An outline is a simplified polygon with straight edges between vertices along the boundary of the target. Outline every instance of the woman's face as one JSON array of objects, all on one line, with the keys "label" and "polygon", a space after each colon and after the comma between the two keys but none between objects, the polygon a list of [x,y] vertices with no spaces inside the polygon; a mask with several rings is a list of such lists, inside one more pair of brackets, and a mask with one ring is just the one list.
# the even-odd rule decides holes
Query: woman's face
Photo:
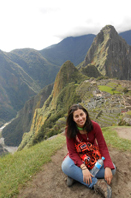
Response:
[{"label": "woman's face", "polygon": [[84,125],[86,121],[86,113],[81,109],[79,109],[73,112],[73,118],[74,122],[78,125],[77,126],[82,128]]}]

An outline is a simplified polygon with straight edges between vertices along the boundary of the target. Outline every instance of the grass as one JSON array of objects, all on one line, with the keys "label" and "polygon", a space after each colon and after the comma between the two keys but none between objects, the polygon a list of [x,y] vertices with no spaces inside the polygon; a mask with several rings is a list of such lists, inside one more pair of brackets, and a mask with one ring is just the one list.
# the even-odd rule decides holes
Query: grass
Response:
[{"label": "grass", "polygon": [[111,94],[119,94],[121,93],[117,91],[112,89],[113,88],[106,86],[100,85],[98,86],[100,90],[100,91],[104,91]]},{"label": "grass", "polygon": [[[1,158],[0,159],[0,198],[16,198],[19,192],[19,189],[25,186],[26,186],[27,181],[31,180],[34,175],[42,169],[40,168],[44,165],[43,164],[47,163],[51,160],[51,156],[59,149],[65,144],[65,138],[62,134],[58,134],[54,139],[44,141],[34,146],[33,146],[28,149],[24,149],[21,151],[17,152],[13,154],[9,154]],[[106,127],[102,128],[103,134],[105,138],[106,142],[108,146],[111,146],[123,151],[130,151],[131,153],[131,140],[128,140],[120,138],[115,130],[116,127],[119,128],[119,126],[113,126],[109,127]]]},{"label": "grass", "polygon": [[51,156],[59,149],[65,144],[65,136],[61,135],[58,135],[57,137],[51,140],[47,140],[40,143],[28,149],[25,149],[21,151],[17,152],[12,155],[13,154],[10,154],[4,157],[0,158],[0,198],[12,198],[17,197],[17,195],[19,191],[19,187],[21,187],[25,185],[27,181],[31,179],[33,175],[37,173],[43,165],[51,160]]},{"label": "grass", "polygon": [[131,131],[131,127],[130,126],[112,126],[110,127],[106,127],[102,128],[102,131],[106,141],[107,145],[110,146],[114,147],[122,151],[130,151],[131,153],[131,140],[120,138],[115,130],[116,127],[119,128],[130,128],[130,132]]}]

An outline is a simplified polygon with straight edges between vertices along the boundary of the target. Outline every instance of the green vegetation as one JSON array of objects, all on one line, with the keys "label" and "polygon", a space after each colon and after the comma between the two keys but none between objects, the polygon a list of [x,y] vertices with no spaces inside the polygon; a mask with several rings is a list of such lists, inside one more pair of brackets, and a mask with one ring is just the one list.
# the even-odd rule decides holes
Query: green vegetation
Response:
[{"label": "green vegetation", "polygon": [[46,119],[44,123],[41,127],[38,133],[34,138],[32,144],[33,144],[37,143],[41,141],[45,138],[50,137],[53,135],[55,135],[61,132],[61,129],[65,123],[66,122],[59,122],[60,118],[63,118],[64,121],[64,117],[67,112],[69,108],[72,104],[81,102],[80,96],[76,93],[76,89],[78,86],[78,85],[73,83],[69,83],[67,87],[66,85],[65,89],[64,87],[57,97],[56,104],[56,109],[58,110],[51,110],[49,114],[47,119]]},{"label": "green vegetation", "polygon": [[97,86],[99,87],[100,91],[104,91],[111,94],[120,94],[120,92],[116,91],[116,90],[111,88],[111,87],[101,85]]},{"label": "green vegetation", "polygon": [[[102,131],[105,138],[106,142],[108,145],[116,148],[123,151],[130,151],[131,153],[131,140],[124,139],[119,137],[116,131],[115,130],[116,127],[119,129],[120,128],[121,130],[122,126],[111,126],[112,127],[106,127],[102,128]],[[126,128],[124,127],[130,128],[131,131],[131,127],[125,126],[122,127]]]},{"label": "green vegetation", "polygon": [[51,140],[47,140],[40,143],[28,149],[14,153],[13,155],[9,154],[7,156],[0,158],[0,198],[12,198],[17,197],[19,187],[23,187],[26,183],[27,181],[31,180],[32,176],[36,174],[40,170],[43,165],[51,160],[51,156],[59,149],[65,144],[65,136],[61,135],[58,135],[57,137]]}]

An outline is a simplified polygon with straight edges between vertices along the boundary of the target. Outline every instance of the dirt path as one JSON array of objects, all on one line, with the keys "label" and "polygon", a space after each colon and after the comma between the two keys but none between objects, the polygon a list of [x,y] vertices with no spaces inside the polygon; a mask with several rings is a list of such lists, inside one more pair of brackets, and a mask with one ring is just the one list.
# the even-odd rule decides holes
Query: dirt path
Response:
[{"label": "dirt path", "polygon": [[118,127],[120,128],[115,128],[115,129],[117,132],[120,138],[121,137],[122,138],[131,140],[131,128],[125,128],[121,127],[123,128]]},{"label": "dirt path", "polygon": [[[18,198],[87,198],[85,197],[92,198],[100,198],[100,196],[84,186],[77,182],[71,187],[70,188],[66,186],[66,177],[62,171],[61,168],[61,163],[63,159],[63,156],[65,156],[67,152],[66,145],[61,149],[52,157],[52,161],[49,163],[43,166],[41,171],[28,183],[24,189],[21,189]],[[112,198],[131,198],[131,153],[129,152],[122,152],[110,147],[109,150],[112,160],[115,164],[117,166],[117,170],[116,174],[113,178],[111,186],[112,186]]]}]

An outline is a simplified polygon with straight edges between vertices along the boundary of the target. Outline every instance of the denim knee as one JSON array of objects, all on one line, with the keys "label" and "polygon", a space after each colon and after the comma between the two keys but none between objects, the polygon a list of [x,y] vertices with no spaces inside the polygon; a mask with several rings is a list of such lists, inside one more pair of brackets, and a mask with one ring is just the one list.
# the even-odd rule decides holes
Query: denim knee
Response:
[{"label": "denim knee", "polygon": [[71,158],[70,159],[68,155],[63,161],[61,166],[62,170],[65,174],[69,171],[72,165],[74,165],[74,163],[72,159]]}]

